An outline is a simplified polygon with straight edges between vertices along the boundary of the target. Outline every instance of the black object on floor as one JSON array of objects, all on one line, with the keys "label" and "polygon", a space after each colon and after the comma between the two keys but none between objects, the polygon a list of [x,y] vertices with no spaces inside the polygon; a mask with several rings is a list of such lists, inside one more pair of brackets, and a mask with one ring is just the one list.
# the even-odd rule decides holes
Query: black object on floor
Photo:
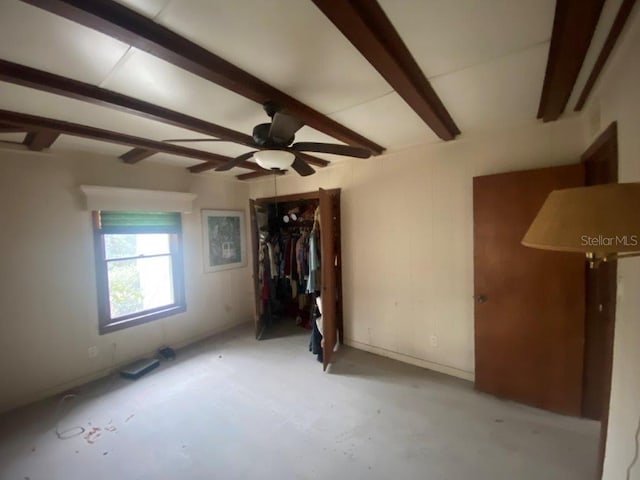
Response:
[{"label": "black object on floor", "polygon": [[131,364],[127,366],[122,370],[120,372],[121,377],[131,379],[137,379],[143,375],[154,369],[158,367],[160,363],[158,359],[142,359]]},{"label": "black object on floor", "polygon": [[172,348],[168,347],[163,347],[158,350],[159,355],[166,360],[173,360],[176,358],[176,354],[174,350]]}]

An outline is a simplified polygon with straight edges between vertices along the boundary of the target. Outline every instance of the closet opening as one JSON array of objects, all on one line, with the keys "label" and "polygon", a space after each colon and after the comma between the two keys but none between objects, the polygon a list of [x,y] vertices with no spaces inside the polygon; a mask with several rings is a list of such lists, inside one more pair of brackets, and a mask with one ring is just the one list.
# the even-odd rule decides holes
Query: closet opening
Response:
[{"label": "closet opening", "polygon": [[[321,190],[314,192],[250,200],[250,206],[254,280],[256,339],[263,340],[291,335],[299,335],[305,339],[299,347],[310,350],[310,362],[314,358],[322,364],[325,371],[331,362],[336,344],[341,343],[343,330],[340,231],[340,190]],[[300,335],[302,330],[307,335]]]}]

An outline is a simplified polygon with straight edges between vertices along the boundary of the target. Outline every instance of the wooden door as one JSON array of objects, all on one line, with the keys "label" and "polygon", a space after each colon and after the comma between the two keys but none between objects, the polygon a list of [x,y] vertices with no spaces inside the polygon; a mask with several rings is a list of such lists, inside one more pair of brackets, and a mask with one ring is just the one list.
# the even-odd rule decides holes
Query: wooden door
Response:
[{"label": "wooden door", "polygon": [[337,305],[336,278],[336,234],[334,221],[335,217],[334,205],[331,193],[320,188],[319,193],[320,221],[321,267],[322,325],[323,345],[323,369],[326,370],[331,361],[336,342],[337,323],[336,318]]},{"label": "wooden door", "polygon": [[[617,286],[617,262],[604,262],[596,269],[587,269],[586,286],[586,324],[585,363],[583,397],[583,416],[601,421],[597,479],[602,478],[608,428],[615,325]],[[607,183],[616,183],[618,179],[618,161],[617,124],[614,122],[598,137],[581,157],[586,169],[586,185],[595,185]]]},{"label": "wooden door", "polygon": [[255,321],[255,335],[257,340],[261,339],[265,329],[264,321],[261,313],[262,295],[259,278],[259,248],[260,246],[258,234],[259,234],[258,229],[256,213],[256,203],[253,199],[249,199],[250,219],[251,244],[253,260],[252,264],[253,270],[254,295]]},{"label": "wooden door", "polygon": [[[608,408],[616,301],[617,273],[617,262],[604,262],[596,269],[586,269],[586,324],[585,361],[583,395],[583,416],[600,421]],[[586,169],[586,186],[618,182],[617,144],[617,129],[614,122],[581,157]]]},{"label": "wooden door", "polygon": [[336,305],[337,339],[337,343],[341,345],[344,343],[344,314],[342,288],[342,260],[341,237],[341,207],[340,198],[341,192],[339,188],[332,191],[334,208],[333,213],[334,222],[335,254],[336,260],[335,264],[336,268],[336,292],[337,296]]},{"label": "wooden door", "polygon": [[582,255],[525,248],[520,242],[547,196],[553,190],[584,185],[583,165],[566,166],[477,177],[473,181],[474,222],[475,352],[475,380],[477,389],[494,395],[563,414],[580,415],[582,395],[585,303],[585,261]]}]

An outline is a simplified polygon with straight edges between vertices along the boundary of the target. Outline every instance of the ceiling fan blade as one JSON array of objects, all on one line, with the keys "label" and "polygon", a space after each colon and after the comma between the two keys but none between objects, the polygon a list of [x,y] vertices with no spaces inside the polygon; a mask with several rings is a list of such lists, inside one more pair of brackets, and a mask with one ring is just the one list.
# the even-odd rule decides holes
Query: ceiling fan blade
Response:
[{"label": "ceiling fan blade", "polygon": [[218,139],[212,138],[208,139],[204,138],[206,139],[170,139],[162,140],[163,142],[170,143],[177,143],[198,142],[225,142],[229,140],[222,139]]},{"label": "ceiling fan blade", "polygon": [[255,151],[250,151],[239,156],[215,168],[215,171],[226,171],[231,169],[239,165],[248,159],[252,157]]},{"label": "ceiling fan blade", "polygon": [[313,142],[298,142],[289,147],[294,150],[309,152],[325,153],[362,158],[368,158],[372,155],[368,149],[344,145]]},{"label": "ceiling fan blade", "polygon": [[315,170],[306,162],[299,157],[297,155],[292,165],[292,167],[299,175],[304,176],[308,176],[314,174]]},{"label": "ceiling fan blade", "polygon": [[269,136],[275,143],[286,143],[292,139],[297,131],[305,124],[295,117],[286,114],[281,112],[275,112],[269,132]]}]

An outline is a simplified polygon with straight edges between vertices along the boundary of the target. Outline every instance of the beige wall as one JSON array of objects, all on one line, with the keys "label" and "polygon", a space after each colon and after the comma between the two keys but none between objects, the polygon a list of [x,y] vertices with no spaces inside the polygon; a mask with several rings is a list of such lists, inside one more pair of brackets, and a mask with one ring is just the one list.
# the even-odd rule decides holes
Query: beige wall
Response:
[{"label": "beige wall", "polygon": [[[611,121],[619,121],[620,181],[640,181],[640,16],[636,9],[583,119],[574,118],[444,143],[417,147],[371,159],[333,166],[305,179],[291,174],[278,179],[278,193],[282,194],[338,187],[343,189],[343,225],[345,332],[349,342],[359,347],[465,378],[473,378],[472,176],[571,163]],[[0,378],[2,382],[0,411],[108,371],[114,362],[119,364],[153,350],[163,343],[179,344],[253,318],[249,268],[203,275],[198,213],[184,216],[185,262],[188,311],[184,314],[104,336],[97,335],[93,256],[89,213],[83,209],[77,185],[90,184],[197,192],[196,208],[245,208],[247,197],[272,196],[273,178],[246,184],[210,177],[189,175],[178,169],[153,165],[126,166],[111,158],[57,158],[53,156],[0,151],[0,306]],[[605,472],[606,480],[624,478],[635,451],[634,437],[640,410],[640,259],[627,259],[620,264],[611,414]],[[97,344],[99,357],[89,360],[86,348]],[[438,336],[438,347],[430,346],[430,336]],[[630,478],[640,478],[640,466],[636,466]]]},{"label": "beige wall", "polygon": [[[575,118],[545,125],[538,124],[474,138],[462,138],[452,143],[442,143],[418,147],[366,160],[360,160],[319,170],[317,174],[304,178],[292,174],[277,179],[278,194],[310,191],[319,188],[342,187],[342,231],[345,325],[345,336],[351,345],[471,380],[474,369],[473,305],[472,176],[577,162],[586,145],[581,121]],[[251,183],[251,196],[255,198],[274,195],[273,178]],[[438,337],[437,348],[430,344],[432,334]]]},{"label": "beige wall", "polygon": [[[618,293],[610,417],[604,476],[607,480],[627,479],[627,469],[637,452],[636,438],[640,417],[640,258],[619,261]],[[620,182],[640,182],[640,13],[636,7],[624,32],[588,108],[588,115],[592,140],[613,121],[617,121],[618,129]],[[636,464],[631,471],[631,479],[640,479],[640,465]]]},{"label": "beige wall", "polygon": [[[239,182],[203,175],[189,175],[184,169],[148,164],[129,166],[112,157],[70,156],[65,157],[1,150],[0,155],[0,303],[0,411],[108,372],[114,364],[121,364],[153,351],[163,344],[178,345],[254,318],[249,267],[208,274],[203,274],[200,216],[200,208],[247,209],[248,185]],[[78,189],[80,184],[89,184],[188,192],[197,193],[193,214],[183,216],[187,312],[158,321],[102,336],[98,335],[91,214],[84,209],[83,198]],[[87,348],[96,345],[100,351],[96,358],[89,358]]]}]

